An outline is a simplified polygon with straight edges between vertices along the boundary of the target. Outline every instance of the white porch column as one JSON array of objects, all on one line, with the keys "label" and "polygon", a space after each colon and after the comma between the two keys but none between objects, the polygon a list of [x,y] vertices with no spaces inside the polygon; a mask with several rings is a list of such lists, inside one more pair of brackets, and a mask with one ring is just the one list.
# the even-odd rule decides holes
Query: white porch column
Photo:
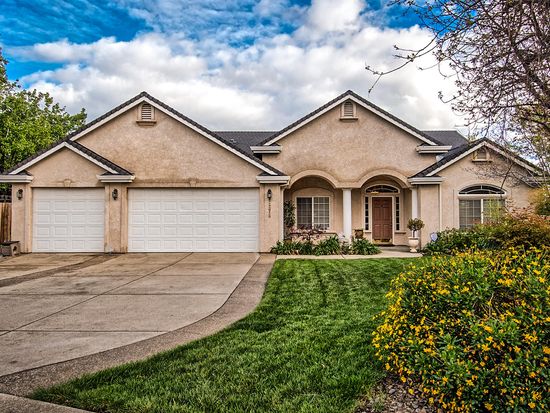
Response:
[{"label": "white porch column", "polygon": [[344,236],[347,240],[351,239],[352,226],[351,193],[351,189],[342,189],[343,193],[343,228]]},{"label": "white porch column", "polygon": [[413,219],[418,218],[418,190],[416,186],[411,187],[412,195],[412,199],[411,197],[412,203],[411,214]]}]

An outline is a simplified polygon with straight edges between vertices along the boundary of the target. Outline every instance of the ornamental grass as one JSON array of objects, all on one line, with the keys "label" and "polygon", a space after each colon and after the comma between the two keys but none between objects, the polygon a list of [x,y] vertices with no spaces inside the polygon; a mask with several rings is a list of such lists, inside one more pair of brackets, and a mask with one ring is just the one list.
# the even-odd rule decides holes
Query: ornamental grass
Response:
[{"label": "ornamental grass", "polygon": [[416,388],[434,405],[450,412],[535,412],[546,413],[550,411],[550,371],[548,367],[550,355],[550,321],[549,246],[536,249],[511,248],[501,251],[469,251],[450,257],[436,256],[422,265],[414,265],[393,280],[388,294],[389,308],[379,315],[381,324],[373,334],[373,344],[376,349],[376,355],[384,364],[387,371],[396,373],[412,394]]}]

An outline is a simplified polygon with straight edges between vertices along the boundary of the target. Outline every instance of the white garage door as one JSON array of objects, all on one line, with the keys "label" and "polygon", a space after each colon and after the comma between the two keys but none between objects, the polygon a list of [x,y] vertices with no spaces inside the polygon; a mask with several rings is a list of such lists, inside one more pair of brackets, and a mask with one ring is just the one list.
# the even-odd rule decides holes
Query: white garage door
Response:
[{"label": "white garage door", "polygon": [[129,251],[134,252],[254,252],[258,250],[259,196],[257,189],[130,189],[129,194]]},{"label": "white garage door", "polygon": [[33,252],[104,252],[104,189],[79,189],[75,188],[65,189],[33,189]]}]

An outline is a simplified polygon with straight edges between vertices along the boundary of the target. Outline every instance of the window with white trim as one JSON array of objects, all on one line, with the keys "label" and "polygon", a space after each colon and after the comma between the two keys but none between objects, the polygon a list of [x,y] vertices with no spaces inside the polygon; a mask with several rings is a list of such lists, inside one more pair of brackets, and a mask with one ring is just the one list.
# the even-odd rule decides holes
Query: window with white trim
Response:
[{"label": "window with white trim", "polygon": [[500,217],[505,207],[505,201],[503,198],[506,193],[500,188],[489,185],[475,185],[465,188],[459,192],[459,227],[462,229],[467,229],[479,224],[485,224],[493,222]]},{"label": "window with white trim", "polygon": [[330,199],[326,196],[321,196],[317,197],[296,197],[297,227],[301,229],[308,229],[315,228],[325,230],[329,228],[330,224]]},{"label": "window with white trim", "polygon": [[369,219],[369,197],[365,197],[365,230],[368,231],[369,231],[370,224]]},{"label": "window with white trim", "polygon": [[401,197],[397,196],[395,198],[395,230],[398,231],[400,230],[400,198]]}]

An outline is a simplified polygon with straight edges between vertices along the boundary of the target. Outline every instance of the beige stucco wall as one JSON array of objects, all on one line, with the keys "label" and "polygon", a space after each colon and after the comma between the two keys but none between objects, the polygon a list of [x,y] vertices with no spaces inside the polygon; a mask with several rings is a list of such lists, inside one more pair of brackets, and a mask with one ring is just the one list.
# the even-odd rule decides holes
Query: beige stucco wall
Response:
[{"label": "beige stucco wall", "polygon": [[156,126],[140,126],[136,121],[137,108],[128,111],[78,140],[78,142],[135,174],[136,177],[131,187],[181,186],[210,187],[259,187],[256,176],[263,171],[167,115],[156,110]]},{"label": "beige stucco wall", "polygon": [[99,187],[104,185],[97,179],[97,175],[103,174],[105,170],[67,148],[64,148],[26,169],[34,178],[31,184],[32,187]]},{"label": "beige stucco wall", "polygon": [[389,174],[398,177],[406,184],[406,178],[435,162],[435,155],[419,155],[415,148],[423,142],[396,126],[357,105],[357,121],[340,121],[340,107],[335,108],[277,142],[282,146],[281,154],[263,156],[264,161],[292,177],[304,172],[323,171],[336,188],[359,188],[366,180],[378,175]]},{"label": "beige stucco wall", "polygon": [[[509,166],[500,158],[496,154],[492,153],[492,163],[488,164],[473,162],[471,156],[466,157],[445,169],[442,174],[444,181],[441,186],[443,211],[442,214],[442,229],[454,227],[458,227],[459,223],[458,196],[458,192],[462,189],[468,186],[478,184],[490,184],[499,187],[503,184],[503,177],[498,175],[500,171],[505,171]],[[504,183],[503,188],[506,192],[506,203],[507,207],[520,208],[529,207],[529,201],[533,188],[508,178]]]},{"label": "beige stucco wall", "polygon": [[[11,240],[20,241],[21,252],[26,253],[31,251],[32,239],[31,241],[32,229],[32,190],[28,184],[12,184],[11,225]],[[17,192],[21,189],[23,192],[22,200],[17,198]]]}]

